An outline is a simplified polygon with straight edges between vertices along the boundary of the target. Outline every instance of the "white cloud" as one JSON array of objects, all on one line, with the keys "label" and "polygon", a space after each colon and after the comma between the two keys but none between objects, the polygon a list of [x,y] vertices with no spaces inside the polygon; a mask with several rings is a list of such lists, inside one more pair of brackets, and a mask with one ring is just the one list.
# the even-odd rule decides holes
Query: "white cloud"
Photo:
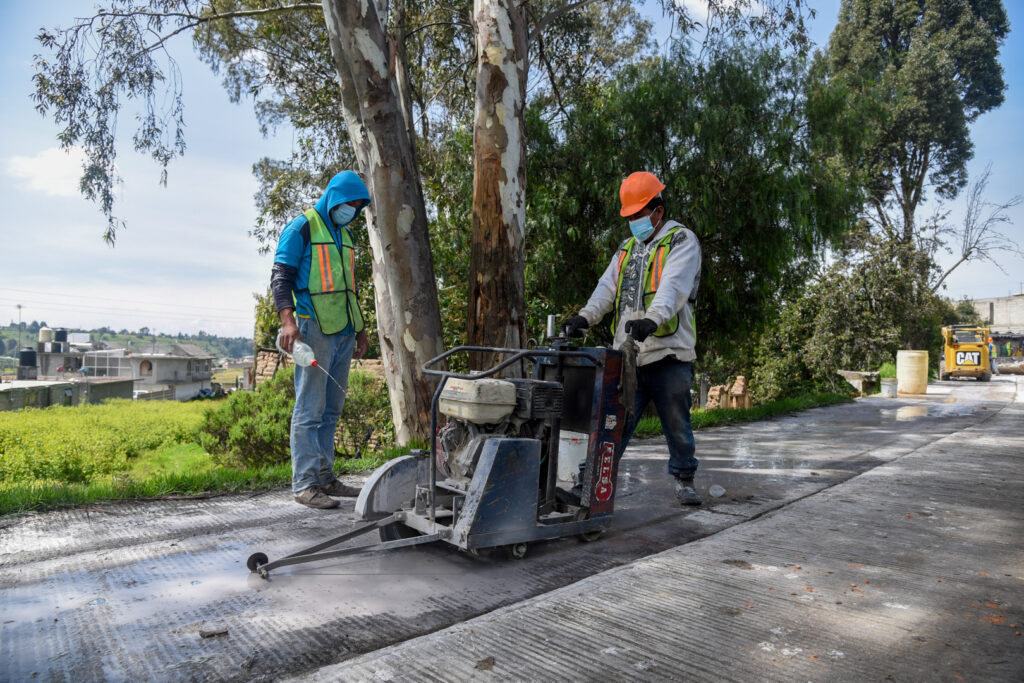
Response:
[{"label": "white cloud", "polygon": [[[708,0],[675,0],[675,5],[686,10],[691,18],[702,23],[706,23],[709,15],[709,5]],[[739,9],[744,15],[753,16],[761,16],[765,10],[764,6],[757,0],[721,0],[720,7],[727,9]]]},{"label": "white cloud", "polygon": [[67,152],[56,146],[44,150],[33,156],[12,156],[5,162],[6,170],[8,175],[14,178],[19,188],[58,197],[76,197],[80,195],[79,186],[84,156],[80,149],[74,148]]}]

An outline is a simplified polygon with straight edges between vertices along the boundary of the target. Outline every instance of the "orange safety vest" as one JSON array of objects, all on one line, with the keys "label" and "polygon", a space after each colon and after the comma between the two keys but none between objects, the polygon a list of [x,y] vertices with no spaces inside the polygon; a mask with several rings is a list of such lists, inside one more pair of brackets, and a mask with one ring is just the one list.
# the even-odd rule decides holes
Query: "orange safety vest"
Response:
[{"label": "orange safety vest", "polygon": [[360,332],[365,326],[358,304],[355,285],[355,257],[354,246],[348,230],[341,229],[342,248],[347,258],[343,257],[334,238],[316,209],[309,209],[304,214],[309,223],[311,259],[309,277],[306,289],[309,293],[315,317],[323,334],[332,334],[344,331],[349,328],[354,332]]},{"label": "orange safety vest", "polygon": [[[651,303],[661,282],[665,263],[671,248],[672,237],[683,226],[677,226],[659,239],[651,253],[648,257],[645,269],[643,301],[645,310]],[[621,294],[621,287],[624,275],[623,268],[629,257],[636,242],[636,237],[630,237],[619,250],[618,263],[618,277],[612,325],[613,335],[617,329],[619,317]],[[673,335],[677,330],[679,325],[679,319],[677,314],[657,328],[653,334],[658,337]]]}]

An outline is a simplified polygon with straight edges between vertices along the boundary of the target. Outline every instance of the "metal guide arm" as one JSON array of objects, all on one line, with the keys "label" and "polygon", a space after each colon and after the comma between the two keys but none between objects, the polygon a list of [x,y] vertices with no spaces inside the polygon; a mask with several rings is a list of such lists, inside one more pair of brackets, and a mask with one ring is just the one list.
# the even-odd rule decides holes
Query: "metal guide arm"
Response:
[{"label": "metal guide arm", "polygon": [[391,524],[402,521],[404,517],[400,512],[357,527],[339,536],[266,564],[260,565],[257,570],[259,574],[265,577],[270,570],[280,567],[348,555],[427,543],[439,539],[443,536],[441,532],[392,541],[362,545],[324,553],[319,551]]}]

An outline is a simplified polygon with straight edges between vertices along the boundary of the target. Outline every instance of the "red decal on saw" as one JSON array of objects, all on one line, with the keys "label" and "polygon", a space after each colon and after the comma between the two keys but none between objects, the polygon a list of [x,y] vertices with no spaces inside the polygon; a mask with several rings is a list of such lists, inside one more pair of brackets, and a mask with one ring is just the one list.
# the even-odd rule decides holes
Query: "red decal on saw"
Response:
[{"label": "red decal on saw", "polygon": [[595,497],[597,501],[606,502],[611,498],[614,487],[612,476],[614,457],[614,444],[611,442],[605,442],[601,445],[603,449],[600,463],[599,476],[599,480],[595,490]]}]

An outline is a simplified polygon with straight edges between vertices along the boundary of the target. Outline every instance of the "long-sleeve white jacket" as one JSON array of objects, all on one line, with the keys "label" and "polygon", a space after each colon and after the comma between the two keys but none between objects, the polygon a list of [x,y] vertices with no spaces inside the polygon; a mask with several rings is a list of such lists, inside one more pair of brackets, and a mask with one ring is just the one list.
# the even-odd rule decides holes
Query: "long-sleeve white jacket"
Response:
[{"label": "long-sleeve white jacket", "polygon": [[[643,366],[670,356],[682,361],[692,361],[696,358],[695,345],[694,315],[691,300],[695,299],[699,284],[701,271],[701,248],[696,235],[688,229],[682,227],[673,237],[671,248],[665,262],[661,282],[649,308],[644,309],[642,281],[631,301],[622,298],[613,344],[617,349],[625,339],[624,325],[627,321],[646,317],[659,325],[679,314],[679,326],[674,334],[663,337],[649,336],[640,346],[638,365]],[[579,314],[585,318],[590,326],[596,325],[614,306],[619,278],[618,250],[616,251],[586,305]],[[628,261],[622,264],[625,269],[638,258],[641,269],[656,244],[667,232],[680,224],[675,221],[665,221],[649,240],[635,243]]]}]

